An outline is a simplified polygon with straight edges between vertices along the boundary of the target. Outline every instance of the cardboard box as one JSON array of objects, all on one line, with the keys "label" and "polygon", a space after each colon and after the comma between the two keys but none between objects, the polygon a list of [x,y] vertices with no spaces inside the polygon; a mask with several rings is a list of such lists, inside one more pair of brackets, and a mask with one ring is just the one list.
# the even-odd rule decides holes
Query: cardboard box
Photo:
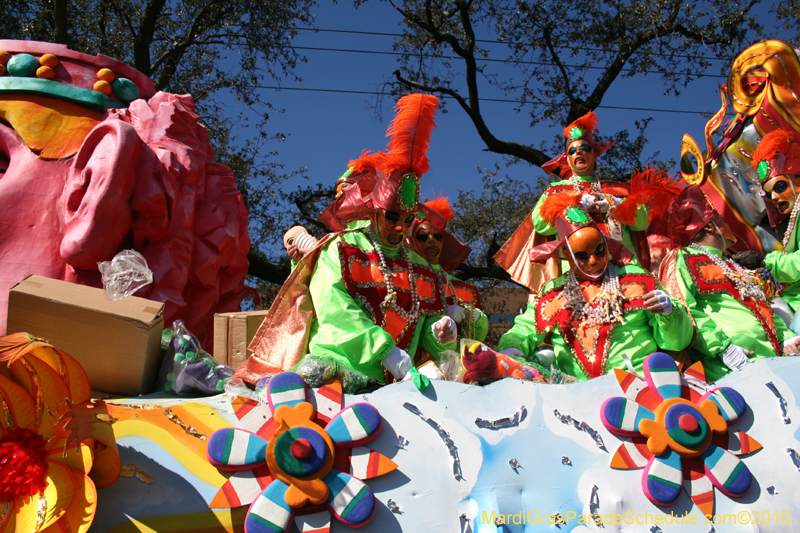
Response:
[{"label": "cardboard box", "polygon": [[114,302],[106,300],[105,290],[34,275],[25,279],[10,290],[7,329],[9,333],[26,332],[43,339],[75,358],[86,371],[93,390],[119,395],[132,396],[150,392],[155,382],[160,351],[161,336],[164,325],[163,312],[165,304],[133,296]]},{"label": "cardboard box", "polygon": [[257,311],[224,313],[215,314],[214,327],[214,348],[213,355],[216,360],[236,370],[243,365],[245,361],[252,353],[247,348],[267,314],[266,310]]}]

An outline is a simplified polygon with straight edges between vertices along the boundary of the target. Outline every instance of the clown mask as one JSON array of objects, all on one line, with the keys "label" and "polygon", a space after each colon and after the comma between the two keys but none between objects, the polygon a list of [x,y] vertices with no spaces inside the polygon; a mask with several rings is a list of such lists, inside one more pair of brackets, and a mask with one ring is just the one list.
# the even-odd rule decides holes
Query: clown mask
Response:
[{"label": "clown mask", "polygon": [[584,227],[571,234],[567,240],[567,260],[579,279],[595,281],[601,279],[607,269],[608,261],[607,249],[604,237],[596,227]]},{"label": "clown mask", "polygon": [[382,209],[377,209],[372,216],[372,228],[384,245],[393,248],[400,246],[408,233],[416,214],[412,212],[401,212]]},{"label": "clown mask", "polygon": [[766,182],[763,186],[766,197],[774,204],[776,208],[781,214],[785,215],[790,213],[796,201],[797,193],[800,188],[800,180],[797,176],[779,175]]},{"label": "clown mask", "polygon": [[569,143],[567,147],[567,161],[570,167],[575,174],[581,176],[590,176],[594,174],[596,157],[594,150],[591,144],[584,140],[579,139]]},{"label": "clown mask", "polygon": [[444,238],[443,234],[437,231],[430,222],[426,221],[419,224],[415,230],[413,236],[413,241],[414,251],[423,257],[429,264],[439,264],[439,261]]}]

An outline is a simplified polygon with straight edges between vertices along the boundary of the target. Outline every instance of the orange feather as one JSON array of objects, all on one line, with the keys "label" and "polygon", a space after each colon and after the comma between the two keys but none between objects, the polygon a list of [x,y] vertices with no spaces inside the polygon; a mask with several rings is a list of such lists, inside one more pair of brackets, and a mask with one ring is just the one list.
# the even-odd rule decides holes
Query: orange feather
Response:
[{"label": "orange feather", "polygon": [[404,96],[397,103],[395,107],[396,114],[387,131],[387,136],[391,138],[383,157],[379,164],[379,169],[386,177],[396,172],[413,172],[420,178],[429,168],[429,163],[427,155],[432,130],[435,126],[434,118],[438,105],[438,97],[417,93]]},{"label": "orange feather", "polygon": [[613,212],[613,218],[624,225],[630,226],[634,224],[638,207],[642,205],[647,205],[649,216],[649,221],[662,217],[668,206],[683,189],[685,184],[665,171],[654,167],[646,167],[644,171],[633,174],[631,178],[631,193]]},{"label": "orange feather", "polygon": [[594,133],[598,125],[598,116],[592,111],[590,111],[576,120],[566,127],[563,131],[564,136],[568,137],[571,130],[575,127],[579,127],[585,132],[590,132]]},{"label": "orange feather", "polygon": [[440,194],[438,197],[423,204],[443,217],[448,223],[453,218],[454,214],[449,201],[449,197],[444,197]]},{"label": "orange feather", "polygon": [[794,139],[794,135],[791,131],[784,129],[780,129],[769,133],[763,137],[754,153],[751,164],[753,168],[757,168],[758,164],[761,160],[771,160],[780,152],[786,156],[789,148],[789,141]]},{"label": "orange feather", "polygon": [[548,196],[543,202],[540,211],[540,215],[548,224],[553,225],[557,217],[562,215],[565,209],[570,206],[578,205],[581,195],[580,193],[570,192],[568,193],[559,193]]}]

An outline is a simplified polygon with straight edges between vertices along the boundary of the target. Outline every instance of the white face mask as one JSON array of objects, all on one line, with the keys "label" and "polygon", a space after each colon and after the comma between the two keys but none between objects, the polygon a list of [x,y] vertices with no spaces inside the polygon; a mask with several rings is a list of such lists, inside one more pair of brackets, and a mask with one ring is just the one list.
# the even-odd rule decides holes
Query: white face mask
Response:
[{"label": "white face mask", "polygon": [[593,281],[597,281],[603,278],[608,268],[609,259],[608,244],[605,234],[601,233],[603,239],[606,251],[606,265],[601,273],[594,275],[590,275],[583,270],[579,265],[571,248],[568,237],[565,241],[574,266],[585,280],[586,279]]}]

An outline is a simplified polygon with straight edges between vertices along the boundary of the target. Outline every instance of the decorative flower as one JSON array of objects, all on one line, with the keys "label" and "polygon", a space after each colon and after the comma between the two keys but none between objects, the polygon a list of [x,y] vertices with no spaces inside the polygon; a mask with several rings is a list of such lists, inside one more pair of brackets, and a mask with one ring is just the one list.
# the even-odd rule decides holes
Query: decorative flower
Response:
[{"label": "decorative flower", "polygon": [[215,432],[208,441],[207,454],[210,463],[220,469],[234,472],[210,504],[211,508],[250,506],[245,522],[245,532],[250,533],[272,533],[278,531],[288,531],[294,518],[300,530],[328,530],[331,513],[344,524],[355,527],[363,525],[371,519],[376,508],[374,495],[362,480],[388,473],[398,466],[380,453],[359,446],[376,438],[382,428],[382,418],[374,407],[365,403],[356,403],[342,410],[341,383],[334,382],[320,388],[310,397],[301,376],[288,372],[274,376],[268,383],[268,407],[253,400],[237,397],[232,400],[234,411],[245,429],[227,428]]},{"label": "decorative flower", "polygon": [[85,533],[93,521],[97,499],[96,488],[111,484],[119,474],[119,458],[110,425],[90,415],[93,426],[72,421],[86,418],[86,413],[99,413],[103,407],[89,403],[90,389],[88,378],[79,363],[65,353],[26,334],[13,334],[0,339],[0,361],[9,367],[0,369],[0,533],[27,533],[32,531]]},{"label": "decorative flower", "polygon": [[645,381],[630,372],[614,369],[625,396],[607,399],[601,407],[601,418],[607,429],[618,435],[631,437],[633,442],[623,442],[614,454],[610,467],[620,469],[644,468],[642,486],[644,493],[654,504],[667,506],[677,502],[682,487],[705,515],[712,515],[714,510],[714,487],[730,497],[742,497],[751,487],[752,475],[746,466],[737,456],[757,452],[762,446],[743,431],[729,431],[727,427],[745,414],[748,405],[738,392],[728,387],[719,387],[706,392],[704,371],[701,363],[695,363],[682,377],[672,357],[663,353],[653,353],[644,362]]}]

